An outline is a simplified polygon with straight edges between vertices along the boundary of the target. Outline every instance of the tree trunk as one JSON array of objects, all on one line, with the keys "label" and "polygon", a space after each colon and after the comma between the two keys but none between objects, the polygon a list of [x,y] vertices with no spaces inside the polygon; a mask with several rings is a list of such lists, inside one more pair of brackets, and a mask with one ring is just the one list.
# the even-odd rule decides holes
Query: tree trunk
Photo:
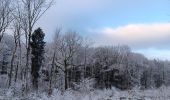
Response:
[{"label": "tree trunk", "polygon": [[64,71],[65,75],[65,90],[69,89],[68,88],[68,78],[67,80],[68,76],[67,63],[66,59],[65,61],[64,59],[65,73]]},{"label": "tree trunk", "polygon": [[11,62],[10,72],[9,77],[9,86],[8,87],[12,86],[11,85],[12,76],[13,68],[14,61],[15,55],[17,48],[17,47],[16,45],[12,55]]},{"label": "tree trunk", "polygon": [[18,71],[19,62],[18,64],[17,62],[17,66],[15,72],[15,83],[17,81]]}]

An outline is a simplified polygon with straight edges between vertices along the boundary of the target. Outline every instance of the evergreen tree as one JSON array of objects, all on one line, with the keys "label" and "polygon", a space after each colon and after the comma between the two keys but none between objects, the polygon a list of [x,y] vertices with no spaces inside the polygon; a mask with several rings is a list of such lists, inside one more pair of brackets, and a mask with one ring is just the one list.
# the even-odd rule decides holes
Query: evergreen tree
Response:
[{"label": "evergreen tree", "polygon": [[42,65],[42,62],[44,58],[43,56],[44,54],[44,50],[45,52],[44,47],[45,46],[44,37],[45,35],[41,29],[42,28],[38,28],[38,29],[33,32],[35,33],[33,33],[31,38],[32,40],[31,44],[32,52],[32,59],[31,57],[32,63],[31,69],[32,81],[33,87],[36,89],[38,89],[38,83],[39,71]]}]

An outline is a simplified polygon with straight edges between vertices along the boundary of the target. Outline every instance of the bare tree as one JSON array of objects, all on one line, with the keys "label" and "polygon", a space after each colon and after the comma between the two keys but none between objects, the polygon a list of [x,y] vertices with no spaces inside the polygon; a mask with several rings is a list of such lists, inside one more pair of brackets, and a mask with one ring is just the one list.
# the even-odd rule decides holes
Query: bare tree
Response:
[{"label": "bare tree", "polygon": [[49,95],[53,94],[52,93],[52,88],[53,76],[55,68],[55,62],[57,58],[57,51],[59,46],[60,40],[60,38],[61,28],[57,28],[59,29],[56,29],[54,40],[53,45],[53,49],[52,47],[53,51],[52,59],[50,73],[50,78],[49,83],[50,81],[49,90]]},{"label": "bare tree", "polygon": [[33,31],[34,27],[37,22],[42,16],[52,5],[54,0],[18,0],[18,2],[16,2],[20,5],[19,8],[20,13],[21,11],[21,16],[18,17],[21,17],[22,27],[23,30],[25,34],[26,46],[26,63],[25,67],[24,76],[26,80],[26,89],[27,87],[27,82],[28,72],[30,59],[29,55],[30,57],[30,49],[31,35]]},{"label": "bare tree", "polygon": [[[11,86],[11,82],[12,78],[13,75],[12,75],[14,63],[15,57],[18,47],[19,47],[19,53],[18,58],[20,62],[20,66],[21,64],[21,22],[20,17],[16,17],[19,16],[14,14],[13,16],[15,19],[13,22],[13,28],[12,26],[13,32],[14,41],[15,45],[12,52],[11,63],[10,71],[9,78],[9,88]],[[17,78],[17,76],[19,63],[17,60],[17,64],[15,74],[15,82]]]},{"label": "bare tree", "polygon": [[65,90],[69,88],[69,74],[68,72],[70,68],[74,67],[83,66],[81,65],[77,65],[73,63],[74,57],[76,54],[78,50],[78,49],[81,45],[82,44],[82,40],[79,35],[76,34],[76,32],[70,31],[65,34],[61,36],[61,40],[59,42],[57,49],[58,55],[55,55],[55,52],[54,55],[58,57],[55,57],[55,61],[52,62],[55,64],[55,67],[62,71],[64,74],[64,88]]},{"label": "bare tree", "polygon": [[12,18],[11,14],[13,10],[12,9],[11,4],[11,0],[0,0],[0,42],[1,42],[3,37],[6,30],[9,26],[12,21],[13,18]]}]

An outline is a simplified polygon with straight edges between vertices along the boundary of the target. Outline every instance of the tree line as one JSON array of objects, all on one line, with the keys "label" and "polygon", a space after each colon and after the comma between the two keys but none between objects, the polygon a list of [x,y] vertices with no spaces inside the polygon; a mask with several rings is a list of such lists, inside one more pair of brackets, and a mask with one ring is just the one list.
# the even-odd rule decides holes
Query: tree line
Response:
[{"label": "tree line", "polygon": [[[155,59],[151,61],[141,54],[132,52],[130,48],[126,45],[110,46],[106,46],[94,47],[92,42],[80,36],[77,32],[73,31],[69,31],[63,32],[60,28],[56,30],[55,35],[52,42],[48,43],[44,42],[45,34],[41,28],[37,28],[34,32],[35,25],[36,23],[46,11],[50,8],[54,1],[40,0],[0,0],[0,66],[0,76],[4,75],[8,76],[5,84],[9,83],[5,86],[9,88],[20,82],[22,83],[23,92],[28,92],[32,90],[30,89],[37,90],[41,90],[39,89],[47,90],[50,95],[53,89],[57,88],[63,91],[71,88],[77,90],[88,84],[91,87],[98,89],[102,89],[116,87],[123,90],[127,89],[131,89],[135,87],[140,87],[141,89],[156,88],[160,87],[163,85],[167,86],[170,85],[170,61],[163,61]],[[10,34],[7,34],[8,30],[10,30]],[[27,88],[31,86],[33,88]]]}]

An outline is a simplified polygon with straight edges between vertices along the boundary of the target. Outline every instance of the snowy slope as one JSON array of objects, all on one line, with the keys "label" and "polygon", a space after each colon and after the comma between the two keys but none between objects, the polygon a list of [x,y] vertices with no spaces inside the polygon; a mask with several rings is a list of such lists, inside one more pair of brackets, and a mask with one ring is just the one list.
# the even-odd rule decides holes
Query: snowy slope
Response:
[{"label": "snowy slope", "polygon": [[[158,89],[148,90],[142,91],[144,90],[139,90],[135,89],[130,91],[121,91],[114,88],[113,88],[110,90],[97,90],[86,92],[81,92],[81,93],[77,91],[70,90],[66,91],[63,93],[57,90],[54,90],[52,95],[49,97],[46,93],[42,93],[34,94],[36,93],[31,93],[27,96],[23,97],[21,96],[17,96],[15,97],[12,92],[12,90],[5,91],[3,90],[0,91],[0,100],[5,100],[3,99],[12,100],[18,100],[22,99],[31,100],[170,100],[170,87],[162,87]],[[7,92],[4,94],[2,94],[2,91]]]}]

